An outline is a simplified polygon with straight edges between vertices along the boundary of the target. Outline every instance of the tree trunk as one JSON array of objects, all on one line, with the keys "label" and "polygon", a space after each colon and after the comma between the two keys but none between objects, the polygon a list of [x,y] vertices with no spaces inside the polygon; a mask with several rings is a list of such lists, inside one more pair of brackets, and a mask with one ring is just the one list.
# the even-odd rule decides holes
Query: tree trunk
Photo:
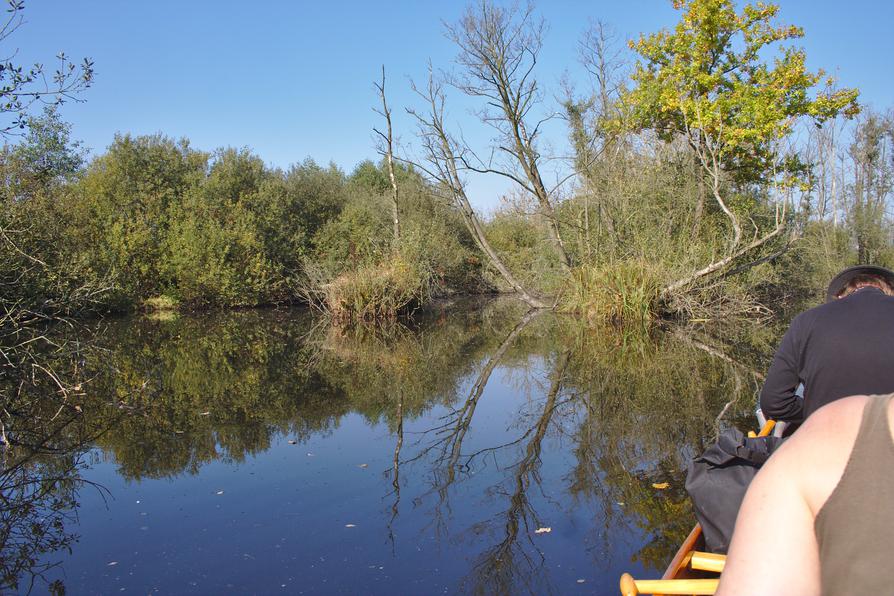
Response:
[{"label": "tree trunk", "polygon": [[381,83],[375,83],[382,103],[382,110],[377,112],[384,116],[387,126],[385,134],[375,129],[374,130],[381,137],[384,148],[391,188],[392,234],[392,248],[396,249],[399,243],[400,237],[399,196],[394,169],[393,146],[393,138],[391,112],[387,104],[385,92],[385,69],[383,64]]}]

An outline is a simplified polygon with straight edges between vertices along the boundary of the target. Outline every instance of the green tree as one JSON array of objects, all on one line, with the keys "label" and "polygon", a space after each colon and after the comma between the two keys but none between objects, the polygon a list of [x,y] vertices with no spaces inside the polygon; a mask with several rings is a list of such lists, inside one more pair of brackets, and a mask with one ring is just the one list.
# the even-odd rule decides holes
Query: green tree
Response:
[{"label": "green tree", "polygon": [[118,135],[105,154],[92,161],[78,188],[78,204],[73,206],[74,221],[72,229],[87,257],[99,271],[112,275],[126,298],[133,301],[163,293],[171,282],[160,265],[170,223],[170,210],[182,202],[187,191],[199,185],[206,175],[208,154],[191,149],[187,140],[176,141],[160,135],[144,136]]},{"label": "green tree", "polygon": [[779,147],[802,117],[820,123],[842,112],[850,116],[857,112],[856,89],[812,93],[824,76],[823,72],[811,73],[806,67],[804,49],[778,44],[804,36],[801,28],[775,24],[778,5],[759,3],[745,6],[738,13],[731,0],[674,0],[674,7],[683,13],[675,29],[642,36],[630,46],[642,56],[632,76],[634,85],[624,98],[630,125],[637,129],[649,129],[666,141],[682,137],[695,152],[717,207],[727,219],[726,246],[721,257],[667,286],[666,291],[682,288],[703,276],[723,270],[741,256],[778,236],[785,227],[785,215],[777,212],[771,222],[765,221],[753,240],[743,238],[742,218],[758,215],[753,211],[733,204],[727,192],[731,183],[759,184],[793,183],[793,172],[782,162]]},{"label": "green tree", "polygon": [[7,195],[11,199],[31,198],[40,193],[47,194],[63,185],[74,181],[84,168],[86,153],[80,142],[71,139],[71,125],[62,120],[55,106],[47,106],[41,116],[29,116],[26,121],[27,131],[21,141],[14,145],[5,145],[0,156],[0,165]]},{"label": "green tree", "polygon": [[261,159],[246,150],[225,149],[217,153],[207,178],[199,185],[186,192],[182,201],[170,206],[170,228],[160,268],[172,285],[171,291],[189,304],[253,305],[273,299],[278,281],[274,265],[267,256],[262,235],[255,220],[254,206],[258,201],[259,188],[270,175]]}]

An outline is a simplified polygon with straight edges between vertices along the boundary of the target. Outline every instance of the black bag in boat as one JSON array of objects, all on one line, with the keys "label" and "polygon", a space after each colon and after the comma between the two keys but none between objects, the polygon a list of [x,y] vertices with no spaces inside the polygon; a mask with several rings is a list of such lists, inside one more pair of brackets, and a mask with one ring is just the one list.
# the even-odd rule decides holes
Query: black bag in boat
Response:
[{"label": "black bag in boat", "polygon": [[747,438],[738,430],[733,428],[722,432],[717,442],[689,464],[685,486],[692,500],[696,517],[702,528],[707,550],[714,553],[726,553],[729,546],[738,512],[748,486],[760,467],[781,443],[784,439],[774,436]]}]

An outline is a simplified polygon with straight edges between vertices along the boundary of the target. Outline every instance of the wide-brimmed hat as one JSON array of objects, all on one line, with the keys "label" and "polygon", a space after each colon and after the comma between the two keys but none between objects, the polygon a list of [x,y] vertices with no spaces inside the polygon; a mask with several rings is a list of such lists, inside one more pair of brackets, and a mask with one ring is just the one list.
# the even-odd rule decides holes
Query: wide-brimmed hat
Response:
[{"label": "wide-brimmed hat", "polygon": [[883,267],[870,265],[858,265],[845,269],[835,276],[829,284],[827,289],[826,300],[828,302],[835,300],[839,294],[854,277],[861,275],[870,275],[878,277],[884,280],[894,289],[894,272]]}]

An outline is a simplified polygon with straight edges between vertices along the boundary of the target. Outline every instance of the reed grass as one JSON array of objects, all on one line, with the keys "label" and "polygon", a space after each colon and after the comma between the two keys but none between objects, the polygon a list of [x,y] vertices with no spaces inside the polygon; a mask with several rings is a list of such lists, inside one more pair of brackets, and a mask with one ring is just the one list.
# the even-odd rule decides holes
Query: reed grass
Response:
[{"label": "reed grass", "polygon": [[422,267],[398,258],[393,261],[365,266],[344,273],[322,287],[324,307],[337,323],[394,321],[399,315],[409,313],[426,300],[430,289],[429,276]]},{"label": "reed grass", "polygon": [[658,318],[658,302],[661,286],[659,279],[650,264],[644,261],[634,260],[601,265],[579,267],[573,270],[559,300],[559,310],[576,313],[585,316],[589,322],[608,323],[618,325],[648,325]]}]

